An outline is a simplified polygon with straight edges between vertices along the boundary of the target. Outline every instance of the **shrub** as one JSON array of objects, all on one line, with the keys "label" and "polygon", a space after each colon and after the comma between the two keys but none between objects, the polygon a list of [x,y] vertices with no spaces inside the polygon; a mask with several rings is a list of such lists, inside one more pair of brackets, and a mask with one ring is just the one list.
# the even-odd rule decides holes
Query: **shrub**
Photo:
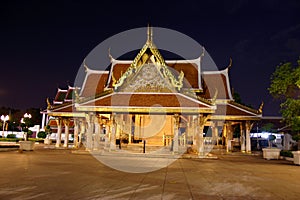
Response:
[{"label": "shrub", "polygon": [[21,141],[24,139],[20,138],[0,138],[0,141],[7,142],[16,142]]},{"label": "shrub", "polygon": [[300,134],[296,134],[298,135],[293,135],[292,138],[293,140],[298,141],[300,140]]},{"label": "shrub", "polygon": [[30,130],[28,130],[27,135],[29,136],[33,134],[34,133]]},{"label": "shrub", "polygon": [[16,135],[14,134],[9,134],[8,133],[7,138],[16,138]]},{"label": "shrub", "polygon": [[43,131],[39,131],[41,132],[38,132],[37,137],[40,138],[46,138],[47,134]]},{"label": "shrub", "polygon": [[283,149],[280,153],[280,156],[289,157],[293,158],[293,156],[292,151],[284,150]]}]

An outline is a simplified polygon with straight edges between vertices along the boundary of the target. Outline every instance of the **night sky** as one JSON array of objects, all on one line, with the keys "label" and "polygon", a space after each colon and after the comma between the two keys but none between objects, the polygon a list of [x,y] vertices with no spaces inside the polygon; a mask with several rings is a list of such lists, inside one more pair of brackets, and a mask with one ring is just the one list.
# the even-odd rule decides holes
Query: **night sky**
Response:
[{"label": "night sky", "polygon": [[127,1],[69,1],[51,1],[47,3],[40,1],[1,1],[0,8],[0,63],[1,67],[0,92],[0,106],[24,109],[31,107],[46,108],[46,97],[53,98],[58,87],[63,88],[73,84],[76,74],[83,60],[91,50],[104,40],[117,33],[135,28],[144,27],[150,22],[154,27],[162,27],[176,30],[188,35],[204,46],[219,68],[223,69],[228,65],[230,56],[233,60],[233,64],[230,70],[231,85],[240,95],[243,102],[258,108],[262,100],[265,102],[264,115],[278,115],[279,105],[268,93],[270,77],[276,66],[282,62],[290,61],[295,63],[300,55],[300,1],[295,0],[281,1],[276,0],[246,1],[231,0],[217,1],[146,1],[131,2]]}]

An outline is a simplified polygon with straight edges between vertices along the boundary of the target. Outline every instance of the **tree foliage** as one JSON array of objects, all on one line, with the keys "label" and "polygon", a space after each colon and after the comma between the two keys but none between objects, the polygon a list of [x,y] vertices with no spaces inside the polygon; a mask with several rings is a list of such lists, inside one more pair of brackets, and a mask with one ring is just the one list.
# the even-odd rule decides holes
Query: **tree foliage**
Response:
[{"label": "tree foliage", "polygon": [[38,138],[46,138],[47,135],[45,131],[42,131],[38,132],[38,136],[37,134]]},{"label": "tree foliage", "polygon": [[263,130],[261,131],[269,132],[273,132],[274,130],[274,124],[272,123],[266,123],[268,124],[264,124],[261,129]]},{"label": "tree foliage", "polygon": [[281,105],[281,112],[284,119],[288,124],[292,126],[293,130],[300,131],[300,58],[295,66],[290,62],[279,65],[274,72],[271,77],[271,82],[269,90],[270,94],[275,98],[281,101],[280,107]]}]

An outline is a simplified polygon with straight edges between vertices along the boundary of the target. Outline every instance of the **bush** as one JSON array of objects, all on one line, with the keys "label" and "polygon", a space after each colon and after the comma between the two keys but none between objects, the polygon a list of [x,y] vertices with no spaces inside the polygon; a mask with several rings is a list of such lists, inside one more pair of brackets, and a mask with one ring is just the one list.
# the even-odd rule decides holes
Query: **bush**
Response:
[{"label": "bush", "polygon": [[38,132],[37,137],[40,138],[46,138],[47,134],[43,131],[39,131],[41,132]]},{"label": "bush", "polygon": [[24,139],[20,138],[0,138],[0,141],[7,142],[16,142],[21,141]]},{"label": "bush", "polygon": [[298,141],[300,140],[300,134],[296,134],[298,135],[293,135],[292,138],[293,140]]},{"label": "bush", "polygon": [[290,157],[293,158],[293,156],[292,151],[284,150],[283,149],[280,153],[280,156],[286,157]]},{"label": "bush", "polygon": [[8,133],[7,138],[16,138],[16,135],[14,134],[9,134]]},{"label": "bush", "polygon": [[29,136],[33,134],[34,133],[30,130],[28,130],[27,135]]}]

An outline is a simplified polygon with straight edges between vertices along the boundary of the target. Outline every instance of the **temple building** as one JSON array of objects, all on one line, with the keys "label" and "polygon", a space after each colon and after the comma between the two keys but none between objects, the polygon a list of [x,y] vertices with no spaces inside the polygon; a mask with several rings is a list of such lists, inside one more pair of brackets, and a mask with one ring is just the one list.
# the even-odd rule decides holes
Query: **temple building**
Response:
[{"label": "temple building", "polygon": [[[115,151],[121,148],[130,150],[130,146],[166,147],[174,153],[190,147],[201,156],[207,152],[208,147],[219,146],[231,151],[237,142],[241,152],[251,152],[250,130],[253,123],[262,118],[262,106],[257,110],[236,103],[232,95],[229,77],[229,69],[231,64],[223,70],[205,71],[201,70],[201,61],[205,51],[197,58],[190,60],[165,60],[154,43],[152,37],[152,29],[148,27],[148,36],[145,44],[133,60],[117,60],[110,55],[111,63],[110,69],[105,71],[91,69],[85,64],[85,78],[81,87],[70,87],[66,90],[59,89],[55,98],[52,102],[48,101],[47,115],[51,117],[50,123],[57,133],[56,140],[56,147],[68,147],[68,138],[73,135],[75,149],[84,143],[86,150],[93,151],[101,150],[108,151]],[[65,133],[64,143],[62,143],[61,134]],[[238,137],[237,141],[233,140],[234,134]]]}]

